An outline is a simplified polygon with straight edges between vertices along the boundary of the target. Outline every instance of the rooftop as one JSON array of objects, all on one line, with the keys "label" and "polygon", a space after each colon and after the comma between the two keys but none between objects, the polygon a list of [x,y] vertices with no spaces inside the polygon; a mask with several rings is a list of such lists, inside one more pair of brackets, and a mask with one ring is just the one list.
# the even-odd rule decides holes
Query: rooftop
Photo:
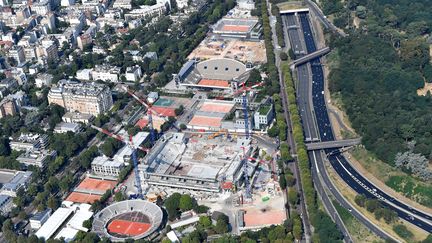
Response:
[{"label": "rooftop", "polygon": [[14,176],[11,181],[8,182],[3,185],[2,190],[13,191],[15,191],[25,184],[27,184],[31,178],[32,172],[30,171],[25,171],[27,172],[18,171]]}]

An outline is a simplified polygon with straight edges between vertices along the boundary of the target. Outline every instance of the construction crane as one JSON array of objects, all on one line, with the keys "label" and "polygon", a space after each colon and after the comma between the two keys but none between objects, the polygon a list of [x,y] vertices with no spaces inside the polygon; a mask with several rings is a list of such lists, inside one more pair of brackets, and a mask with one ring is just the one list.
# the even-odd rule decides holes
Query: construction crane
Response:
[{"label": "construction crane", "polygon": [[213,139],[221,135],[225,134],[226,138],[228,135],[228,130],[226,129],[222,129],[218,131],[210,135],[209,135],[208,139]]},{"label": "construction crane", "polygon": [[138,145],[134,145],[132,138],[132,136],[129,137],[129,139],[125,139],[125,138],[119,135],[112,133],[105,129],[92,125],[91,126],[92,128],[107,135],[124,143],[131,149],[132,153],[132,159],[134,168],[135,180],[135,185],[137,188],[138,193],[137,194],[138,198],[143,199],[143,195],[141,185],[141,183],[138,170],[138,163],[137,154],[136,156],[137,149],[139,149],[148,153],[151,150]]},{"label": "construction crane", "polygon": [[[247,82],[244,82],[240,84],[241,88],[236,91],[231,95],[229,96],[233,96],[233,97],[243,92],[253,91],[254,89],[264,85],[264,82],[261,82],[257,84],[250,86],[246,87],[245,84]],[[217,96],[219,97],[214,98],[220,100],[224,100],[226,98],[231,98],[227,96]]]},{"label": "construction crane", "polygon": [[[150,140],[152,144],[153,144],[156,139],[155,133],[153,125],[153,120],[152,116],[155,115],[160,118],[164,119],[165,122],[169,122],[169,119],[161,114],[160,114],[152,108],[152,104],[147,103],[146,101],[141,99],[125,86],[122,86],[125,91],[140,103],[144,106],[145,106],[147,110],[148,122],[149,127],[150,131]],[[174,124],[171,125],[178,131],[182,131]]]}]

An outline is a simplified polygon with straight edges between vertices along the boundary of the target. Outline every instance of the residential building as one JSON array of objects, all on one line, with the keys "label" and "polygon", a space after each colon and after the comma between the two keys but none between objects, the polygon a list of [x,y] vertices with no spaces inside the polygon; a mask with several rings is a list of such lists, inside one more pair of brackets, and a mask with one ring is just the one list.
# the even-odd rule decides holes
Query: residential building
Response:
[{"label": "residential building", "polygon": [[138,62],[143,61],[143,55],[139,52],[141,51],[135,50],[128,50],[123,52],[126,54],[128,54],[133,58],[131,59],[135,62]]},{"label": "residential building", "polygon": [[18,171],[10,181],[4,184],[3,185],[0,191],[0,195],[7,195],[12,197],[16,197],[16,192],[22,187],[25,191],[31,180],[32,172],[30,171],[22,172],[24,171]]},{"label": "residential building", "polygon": [[19,85],[17,80],[13,78],[7,78],[0,81],[0,87],[3,87],[9,90],[17,88],[18,86]]},{"label": "residential building", "polygon": [[134,9],[124,15],[125,19],[128,20],[134,19],[141,18],[156,16],[161,16],[165,13],[167,9],[167,5],[169,4],[169,0],[168,3],[158,3],[154,5],[149,6],[145,5],[137,9]]},{"label": "residential building", "polygon": [[116,0],[113,5],[113,8],[118,8],[131,10],[132,8],[132,1],[130,0]]},{"label": "residential building", "polygon": [[16,103],[12,100],[5,98],[0,103],[0,118],[2,118],[8,116],[15,116],[17,113],[18,115],[18,109]]},{"label": "residential building", "polygon": [[120,69],[121,68],[113,66],[107,65],[96,65],[93,71],[92,72],[92,76],[93,80],[100,80],[104,81],[117,82],[119,81]]},{"label": "residential building", "polygon": [[82,123],[87,124],[91,122],[95,118],[93,115],[89,114],[74,112],[67,112],[63,115],[62,119],[64,122],[73,123]]},{"label": "residential building", "polygon": [[125,76],[126,78],[126,80],[130,81],[135,82],[140,80],[142,76],[142,72],[140,66],[136,65],[132,67],[127,67]]},{"label": "residential building", "polygon": [[51,215],[52,211],[53,210],[49,208],[45,210],[44,211],[38,212],[31,217],[30,220],[29,219],[31,229],[36,230],[42,227],[42,226],[48,219]]},{"label": "residential building", "polygon": [[57,61],[59,58],[58,53],[58,49],[56,45],[55,45],[53,41],[49,41],[51,42],[45,42],[43,45],[39,46],[39,52],[38,56],[39,60],[42,60],[42,58],[46,58],[46,60],[51,61]]},{"label": "residential building", "polygon": [[44,1],[38,2],[33,3],[31,7],[32,11],[33,12],[39,15],[46,15],[51,9],[50,2],[47,0],[42,0]]},{"label": "residential building", "polygon": [[156,52],[146,52],[146,55],[145,53],[144,58],[149,58],[151,60],[157,60],[158,57]]},{"label": "residential building", "polygon": [[269,104],[263,104],[258,108],[254,114],[254,128],[258,130],[268,126],[273,119],[274,118],[273,105]]},{"label": "residential building", "polygon": [[24,63],[26,59],[25,57],[24,48],[21,46],[15,46],[11,48],[8,53],[8,57],[12,58],[19,64]]},{"label": "residential building", "polygon": [[18,138],[14,139],[11,140],[10,145],[11,149],[16,151],[37,150],[43,149],[46,148],[49,142],[49,138],[47,134],[42,134],[22,133]]},{"label": "residential building", "polygon": [[64,7],[68,7],[74,5],[75,5],[75,0],[61,0],[61,6]]},{"label": "residential building", "polygon": [[78,47],[82,50],[88,45],[92,43],[92,39],[91,35],[87,34],[83,33],[85,34],[80,35],[77,39],[77,43]]},{"label": "residential building", "polygon": [[64,80],[60,80],[58,86],[51,88],[48,94],[48,100],[49,104],[57,104],[63,107],[68,111],[91,114],[95,116],[107,112],[113,106],[113,99],[109,87],[103,84],[93,83],[81,83]]},{"label": "residential building", "polygon": [[97,175],[104,176],[108,176],[117,177],[121,171],[125,166],[123,162],[111,159],[111,158],[104,156],[99,156],[95,158],[94,158],[92,162],[91,161],[92,172]]},{"label": "residential building", "polygon": [[152,104],[153,103],[157,101],[159,97],[158,93],[156,92],[150,92],[147,97],[147,101]]},{"label": "residential building", "polygon": [[92,75],[91,77],[92,69],[81,69],[83,70],[78,70],[76,73],[76,78],[80,80],[86,80],[84,81],[92,80]]},{"label": "residential building", "polygon": [[36,87],[40,88],[44,86],[50,86],[52,83],[53,75],[46,73],[40,73],[36,76],[35,81],[35,83]]},{"label": "residential building", "polygon": [[74,133],[78,133],[83,130],[82,129],[81,125],[77,123],[72,123],[62,122],[58,124],[57,124],[55,128],[54,129],[54,133],[65,133],[70,132]]},{"label": "residential building", "polygon": [[0,214],[4,216],[6,216],[12,209],[13,205],[13,201],[12,197],[11,197],[7,195],[0,195]]},{"label": "residential building", "polygon": [[44,169],[49,161],[57,156],[57,152],[55,151],[47,150],[41,149],[43,150],[29,150],[19,156],[18,155],[17,161],[26,166],[27,167],[31,165],[31,166],[35,166]]}]

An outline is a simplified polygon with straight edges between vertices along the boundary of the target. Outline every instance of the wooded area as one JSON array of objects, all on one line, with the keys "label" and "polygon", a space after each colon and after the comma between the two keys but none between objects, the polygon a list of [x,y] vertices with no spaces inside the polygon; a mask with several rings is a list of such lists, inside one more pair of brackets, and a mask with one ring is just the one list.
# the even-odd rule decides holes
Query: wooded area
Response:
[{"label": "wooded area", "polygon": [[430,62],[428,40],[426,34],[430,33],[429,27],[432,23],[431,7],[427,0],[422,0],[414,2],[405,0],[349,0],[344,9],[339,0],[328,0],[323,3],[325,13],[333,13],[337,16],[346,11],[354,11],[361,20],[358,29],[348,23],[346,30],[350,33],[348,37],[342,38],[332,38],[331,43],[331,48],[337,51],[337,67],[332,69],[330,73],[330,88],[332,93],[340,92],[342,96],[342,101],[353,127],[363,138],[363,144],[379,158],[390,164],[394,165],[395,155],[399,152],[404,152],[410,150],[408,142],[415,141],[415,145],[411,152],[424,155],[428,159],[432,159],[432,138],[431,134],[432,116],[431,95],[418,96],[416,91],[424,86],[424,76],[429,82]]}]

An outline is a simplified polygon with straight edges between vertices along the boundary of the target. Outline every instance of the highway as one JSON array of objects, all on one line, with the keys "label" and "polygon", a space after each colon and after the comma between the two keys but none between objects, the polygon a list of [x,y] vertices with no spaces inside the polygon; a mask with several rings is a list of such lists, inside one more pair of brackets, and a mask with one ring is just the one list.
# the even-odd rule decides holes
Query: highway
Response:
[{"label": "highway", "polygon": [[[297,96],[298,102],[305,104],[310,104],[311,95],[310,82],[310,71],[308,65],[302,65],[297,68],[298,81],[299,80],[297,87]],[[292,47],[295,54],[296,58],[300,58],[304,56],[305,52],[305,48],[300,38],[300,28],[294,29],[288,27],[287,31],[290,38],[290,46]],[[311,141],[318,140],[318,133],[315,127],[308,124],[303,124],[306,141]],[[296,16],[291,14],[292,15],[282,15],[283,22],[288,26],[299,26],[298,20]],[[304,109],[300,109],[300,116],[308,120],[313,120],[312,111],[312,106],[305,105]]]},{"label": "highway", "polygon": [[[312,138],[318,139],[318,132],[315,124],[313,121],[312,102],[312,98],[310,74],[310,68],[309,64],[297,66],[297,71],[298,83],[296,88],[297,98],[297,102],[300,103],[299,110],[303,122],[304,131],[306,140],[311,142]],[[345,242],[352,242],[349,233],[331,201],[326,191],[324,186],[319,178],[319,173],[312,172],[315,187],[320,196],[325,207],[335,222],[336,222],[344,237]],[[294,31],[286,26],[299,25],[297,16],[293,15],[282,15],[282,19],[285,25],[285,29],[289,36],[291,46],[297,47],[303,47],[304,44],[300,35],[302,30],[299,28]],[[288,106],[288,101],[286,97],[285,86],[279,64],[279,62],[277,62],[280,74],[281,88],[284,108]],[[290,118],[286,117],[290,133],[288,137],[289,141],[293,140],[292,128]],[[296,57],[300,57],[304,55],[297,51]],[[294,140],[290,144],[291,148],[295,148]],[[296,165],[296,173],[299,174],[298,169]],[[294,38],[290,39],[292,35]],[[286,108],[286,113],[288,113]]]},{"label": "highway", "polygon": [[[385,193],[368,181],[355,170],[344,156],[336,153],[328,158],[333,167],[342,179],[359,194],[363,194],[370,198],[378,198],[386,206],[394,210],[398,216],[430,233],[432,232],[431,216],[425,213],[410,207]],[[313,82],[312,87],[312,100],[321,141],[335,141],[332,129],[326,106],[324,94],[324,77],[323,70],[321,66],[319,58],[311,60],[312,78]],[[316,48],[309,22],[307,13],[299,15],[307,51],[310,53],[316,51]],[[334,149],[326,149],[326,153],[334,152]]]},{"label": "highway", "polygon": [[309,7],[314,13],[322,23],[325,27],[336,33],[337,33],[343,37],[347,36],[347,34],[333,25],[333,23],[328,20],[316,3],[311,0],[305,0]]}]

